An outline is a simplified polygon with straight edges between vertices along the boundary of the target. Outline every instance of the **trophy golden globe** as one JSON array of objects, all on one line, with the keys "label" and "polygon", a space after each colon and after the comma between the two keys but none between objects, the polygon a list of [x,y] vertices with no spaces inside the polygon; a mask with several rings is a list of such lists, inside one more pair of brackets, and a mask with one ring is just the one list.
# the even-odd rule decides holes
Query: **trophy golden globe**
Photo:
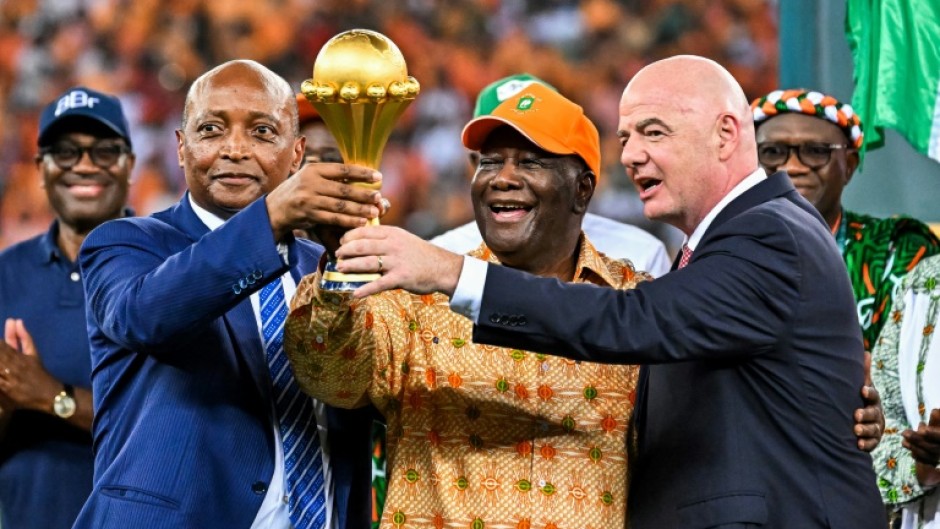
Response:
[{"label": "trophy golden globe", "polygon": [[[302,82],[301,91],[317,110],[337,142],[345,163],[359,165],[378,170],[382,153],[394,125],[420,90],[419,82],[407,74],[406,64],[398,47],[386,36],[370,30],[354,29],[336,35],[325,44],[317,56],[313,70],[313,78]],[[326,264],[321,283],[321,289],[335,291],[350,291],[368,282],[380,278],[380,274],[344,274],[336,271],[336,263],[331,260]],[[373,219],[369,224],[378,225],[378,219]],[[356,183],[368,187],[372,185]]]}]

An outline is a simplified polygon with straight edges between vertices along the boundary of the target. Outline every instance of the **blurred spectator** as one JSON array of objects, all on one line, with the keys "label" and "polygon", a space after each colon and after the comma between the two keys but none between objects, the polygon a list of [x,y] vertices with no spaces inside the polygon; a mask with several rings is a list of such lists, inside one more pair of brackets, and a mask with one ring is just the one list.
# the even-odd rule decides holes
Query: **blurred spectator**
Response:
[{"label": "blurred spectator", "polygon": [[135,162],[126,120],[117,98],[80,87],[69,90],[43,110],[38,143],[41,155],[35,159],[33,170],[40,175],[42,200],[52,206],[56,218],[47,232],[0,252],[0,319],[5,325],[4,341],[0,341],[0,498],[2,526],[13,529],[70,529],[92,487],[93,477],[91,367],[83,288],[76,256],[87,234],[100,224],[124,215],[130,174]]},{"label": "blurred spectator", "polygon": [[865,350],[870,352],[889,316],[902,279],[922,258],[940,253],[940,242],[923,222],[907,217],[876,218],[844,209],[841,202],[844,189],[849,183],[859,163],[858,148],[863,144],[863,124],[851,107],[822,92],[802,89],[774,91],[752,102],[758,148],[758,161],[768,174],[783,170],[789,175],[797,191],[815,207],[829,226],[846,264],[855,297]]},{"label": "blurred spectator", "polygon": [[[644,2],[633,0],[489,0],[380,2],[373,0],[259,0],[255,2],[213,2],[206,0],[6,0],[0,4],[0,119],[3,123],[0,155],[0,245],[5,246],[41,231],[51,219],[31,171],[38,109],[69,85],[82,84],[119,95],[126,105],[139,161],[134,176],[141,184],[129,200],[139,213],[147,214],[176,199],[183,189],[174,135],[187,85],[208,67],[233,58],[250,58],[264,63],[296,86],[309,77],[319,48],[337,32],[357,27],[373,28],[391,37],[404,53],[410,72],[424,85],[421,96],[400,121],[383,157],[384,193],[396,196],[389,221],[428,237],[471,220],[458,131],[470,117],[472,99],[487,83],[522,70],[544,79],[583,106],[604,137],[612,139],[620,90],[641,65],[676,52],[699,54],[719,61],[736,76],[752,98],[776,86],[776,0],[660,0]],[[607,216],[646,226],[669,242],[669,233],[642,220],[631,186],[624,178],[604,178],[593,205]],[[610,173],[623,173],[617,166],[618,143],[605,142],[603,158]]]},{"label": "blurred spectator", "polygon": [[885,436],[881,444],[872,452],[884,502],[888,505],[893,528],[908,529],[940,529],[940,495],[934,490],[940,482],[940,385],[940,349],[934,339],[940,315],[940,256],[924,260],[904,279],[894,312],[885,326],[873,352],[872,378],[882,395],[886,422]]}]

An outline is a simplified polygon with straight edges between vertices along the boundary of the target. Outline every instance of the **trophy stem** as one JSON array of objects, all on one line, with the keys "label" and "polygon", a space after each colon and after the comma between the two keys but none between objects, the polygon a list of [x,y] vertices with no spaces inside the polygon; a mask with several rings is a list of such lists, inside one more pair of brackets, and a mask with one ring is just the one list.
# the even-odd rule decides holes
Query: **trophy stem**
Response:
[{"label": "trophy stem", "polygon": [[[363,166],[378,171],[382,153],[396,122],[421,90],[416,79],[407,75],[407,69],[401,52],[388,37],[370,30],[355,29],[338,34],[327,42],[320,51],[314,65],[313,78],[302,82],[301,91],[317,110],[336,141],[346,164]],[[342,274],[336,271],[336,262],[328,262],[320,285],[326,290],[348,291],[380,277],[380,274]],[[373,189],[379,189],[379,184],[354,184]],[[379,225],[378,219],[373,219],[368,224]]]}]

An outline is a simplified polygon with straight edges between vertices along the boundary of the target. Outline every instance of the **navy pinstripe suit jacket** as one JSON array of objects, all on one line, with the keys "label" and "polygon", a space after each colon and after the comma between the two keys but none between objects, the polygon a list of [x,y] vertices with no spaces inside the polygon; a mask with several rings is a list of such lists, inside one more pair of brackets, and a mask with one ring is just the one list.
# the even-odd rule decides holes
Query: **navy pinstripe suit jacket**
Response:
[{"label": "navy pinstripe suit jacket", "polygon": [[[95,454],[94,488],[74,527],[78,528],[248,528],[258,512],[274,469],[271,383],[249,295],[287,270],[274,242],[263,198],[257,200],[211,233],[199,220],[185,195],[177,205],[150,217],[121,219],[104,224],[89,234],[79,254],[85,283],[95,411],[93,430]],[[370,410],[329,410],[327,428],[334,483],[334,513],[343,528],[367,528],[370,514]],[[289,243],[290,271],[296,280],[315,269],[323,249],[304,240]]]}]

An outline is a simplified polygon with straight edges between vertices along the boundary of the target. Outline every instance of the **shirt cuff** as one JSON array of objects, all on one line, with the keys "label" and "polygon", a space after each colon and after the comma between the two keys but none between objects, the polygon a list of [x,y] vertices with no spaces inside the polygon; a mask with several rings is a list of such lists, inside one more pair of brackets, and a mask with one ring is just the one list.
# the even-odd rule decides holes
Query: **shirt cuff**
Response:
[{"label": "shirt cuff", "polygon": [[285,265],[289,265],[289,249],[287,244],[281,242],[276,244],[277,251],[281,257]]},{"label": "shirt cuff", "polygon": [[470,319],[474,324],[478,322],[488,267],[485,261],[465,256],[463,262],[461,273],[453,295],[450,302],[450,309]]}]

